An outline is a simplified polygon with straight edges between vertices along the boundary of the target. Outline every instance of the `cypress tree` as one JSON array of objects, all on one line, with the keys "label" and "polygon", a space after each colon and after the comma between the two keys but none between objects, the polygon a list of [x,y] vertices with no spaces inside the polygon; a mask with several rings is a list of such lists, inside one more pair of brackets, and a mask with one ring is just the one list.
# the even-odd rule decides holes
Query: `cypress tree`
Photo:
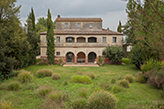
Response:
[{"label": "cypress tree", "polygon": [[31,11],[28,16],[27,22],[28,30],[27,34],[28,38],[27,38],[29,42],[31,47],[29,53],[29,57],[30,59],[29,64],[32,65],[30,64],[35,64],[36,63],[36,59],[38,48],[38,40],[39,42],[38,37],[36,34],[35,29],[35,17],[34,12],[32,7],[31,10]]},{"label": "cypress tree", "polygon": [[54,64],[54,55],[55,49],[54,46],[55,48],[54,39],[53,24],[53,23],[51,19],[51,14],[49,9],[48,8],[48,13],[47,18],[48,16],[47,23],[47,55],[49,64]]},{"label": "cypress tree", "polygon": [[122,25],[120,20],[119,19],[119,24],[117,28],[117,32],[120,32],[121,34],[122,30],[121,29]]}]

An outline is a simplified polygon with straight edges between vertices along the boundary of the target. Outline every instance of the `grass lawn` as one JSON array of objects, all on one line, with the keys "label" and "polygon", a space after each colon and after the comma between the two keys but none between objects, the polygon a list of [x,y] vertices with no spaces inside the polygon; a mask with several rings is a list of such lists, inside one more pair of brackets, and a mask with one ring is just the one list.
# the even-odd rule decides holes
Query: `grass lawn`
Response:
[{"label": "grass lawn", "polygon": [[[109,85],[109,89],[108,89],[106,90],[114,94],[118,100],[118,109],[126,109],[128,105],[135,105],[135,104],[143,106],[152,104],[154,102],[159,101],[164,102],[160,96],[159,94],[159,90],[156,89],[146,84],[141,84],[136,82],[130,83],[130,87],[128,88],[122,88],[122,92],[114,93],[111,87],[116,86],[117,82],[115,84],[111,84],[111,80],[114,79],[117,81],[125,76],[127,74],[131,74],[134,76],[140,71],[133,65],[128,64],[130,65],[105,65],[101,67],[64,67],[57,65],[40,65],[42,66],[36,65],[30,66],[26,68],[25,69],[25,70],[30,71],[34,75],[33,79],[31,83],[22,83],[21,85],[21,89],[17,91],[1,90],[0,88],[0,99],[3,100],[11,101],[13,109],[38,109],[43,108],[43,104],[45,103],[46,99],[46,98],[38,96],[36,93],[38,88],[28,89],[29,85],[34,86],[46,85],[51,87],[55,90],[58,90],[68,94],[69,98],[69,100],[65,102],[66,106],[64,106],[68,109],[70,109],[70,104],[71,100],[75,100],[74,99],[79,97],[78,93],[80,89],[84,87],[88,90],[87,95],[87,99],[94,91],[102,89],[105,90],[107,89],[102,88],[101,85],[102,83],[106,83]],[[71,81],[71,76],[76,75],[76,72],[92,72],[96,74],[96,78],[91,81],[93,82],[89,84],[73,83]],[[35,73],[39,70],[44,68],[53,70],[54,73],[60,73],[61,77],[62,78],[58,80],[54,80],[50,77],[40,78],[36,77]],[[12,78],[4,81],[3,84],[5,83],[7,84],[17,80],[17,77]],[[69,84],[65,86],[63,84],[66,80]]]}]

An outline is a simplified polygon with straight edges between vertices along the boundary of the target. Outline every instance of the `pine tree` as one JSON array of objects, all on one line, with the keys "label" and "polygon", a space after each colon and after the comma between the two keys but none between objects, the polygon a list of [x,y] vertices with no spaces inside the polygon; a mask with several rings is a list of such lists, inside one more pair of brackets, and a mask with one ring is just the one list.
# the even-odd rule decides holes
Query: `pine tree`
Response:
[{"label": "pine tree", "polygon": [[48,16],[47,23],[47,55],[49,64],[54,64],[54,55],[55,49],[54,46],[55,48],[54,39],[53,24],[53,23],[51,19],[51,14],[49,9],[48,8],[48,13],[47,18]]},{"label": "pine tree", "polygon": [[35,31],[35,17],[33,8],[31,8],[31,12],[29,14],[28,19],[31,19],[32,23],[33,31]]}]

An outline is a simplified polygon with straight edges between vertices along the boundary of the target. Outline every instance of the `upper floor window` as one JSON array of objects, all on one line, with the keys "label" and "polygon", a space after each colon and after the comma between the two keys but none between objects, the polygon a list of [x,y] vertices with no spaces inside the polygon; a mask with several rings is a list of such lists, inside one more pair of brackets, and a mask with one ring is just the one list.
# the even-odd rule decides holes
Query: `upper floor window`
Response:
[{"label": "upper floor window", "polygon": [[93,27],[93,23],[90,23],[89,26],[91,29]]},{"label": "upper floor window", "polygon": [[56,42],[60,42],[60,37],[56,37]]},{"label": "upper floor window", "polygon": [[91,38],[88,38],[88,42],[92,43],[96,43],[97,42],[97,38],[93,37],[89,37]]},{"label": "upper floor window", "polygon": [[113,37],[113,43],[116,43],[117,41],[117,37]]},{"label": "upper floor window", "polygon": [[66,40],[66,42],[74,42],[74,38],[72,37],[67,37]]},{"label": "upper floor window", "polygon": [[68,28],[68,23],[65,23],[65,28]]},{"label": "upper floor window", "polygon": [[81,23],[77,23],[77,27],[80,28],[81,27]]},{"label": "upper floor window", "polygon": [[106,43],[106,37],[103,37],[103,41],[101,42]]}]

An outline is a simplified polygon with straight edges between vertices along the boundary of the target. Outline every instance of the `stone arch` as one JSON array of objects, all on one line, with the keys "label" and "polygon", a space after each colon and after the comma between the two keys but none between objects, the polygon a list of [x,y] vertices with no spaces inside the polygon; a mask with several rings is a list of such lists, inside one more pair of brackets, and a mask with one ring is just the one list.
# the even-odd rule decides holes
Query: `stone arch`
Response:
[{"label": "stone arch", "polygon": [[81,51],[82,52],[78,52],[77,55],[77,63],[85,63],[86,58],[86,54],[85,53]]},{"label": "stone arch", "polygon": [[67,52],[66,55],[66,62],[73,62],[74,64],[74,58],[75,56],[73,52]]},{"label": "stone arch", "polygon": [[98,60],[96,60],[97,58],[97,54],[94,52],[89,52],[88,57],[88,62],[94,63],[94,62]]}]

